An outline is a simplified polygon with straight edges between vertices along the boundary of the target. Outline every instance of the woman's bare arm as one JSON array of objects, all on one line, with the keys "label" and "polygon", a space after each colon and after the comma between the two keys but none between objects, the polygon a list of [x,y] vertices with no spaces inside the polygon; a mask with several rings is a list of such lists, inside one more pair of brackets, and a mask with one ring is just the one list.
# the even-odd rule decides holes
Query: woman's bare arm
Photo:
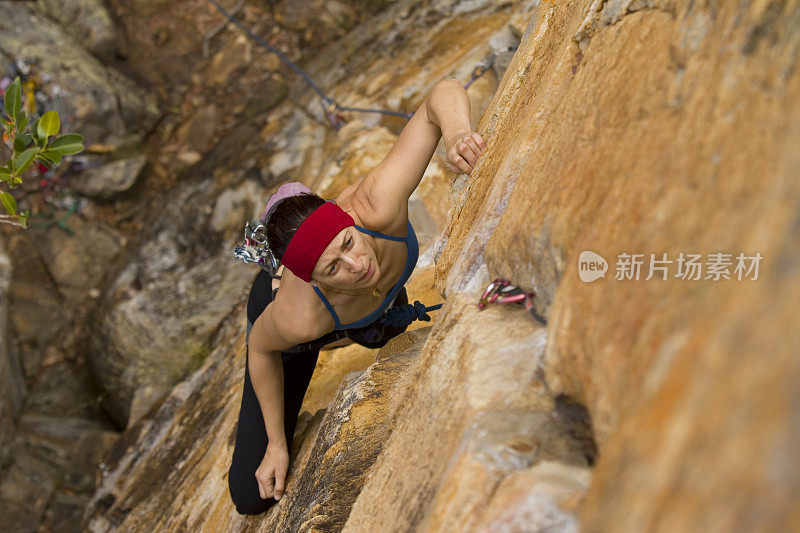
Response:
[{"label": "woman's bare arm", "polygon": [[[278,306],[275,300],[259,317],[253,326],[249,339],[249,371],[252,384],[260,405],[270,446],[288,448],[284,427],[284,381],[282,361],[280,351],[295,345],[304,343],[319,337],[322,333],[314,331],[304,332],[303,321],[298,321],[293,323],[287,320],[275,320],[275,312]],[[283,313],[278,313],[278,316],[288,316]]]},{"label": "woman's bare arm", "polygon": [[[385,227],[398,217],[407,214],[408,199],[419,184],[440,139],[444,137],[448,156],[447,165],[449,170],[469,173],[485,146],[477,133],[473,133],[470,124],[470,105],[468,97],[460,82],[455,79],[447,79],[437,83],[406,125],[388,154],[374,169],[357,184],[353,192],[354,198],[370,210],[370,217],[378,227]],[[459,141],[470,135],[477,136],[470,146]]]},{"label": "woman's bare arm", "polygon": [[[332,318],[328,324],[325,319],[317,320],[303,313],[301,304],[297,304],[297,299],[285,299],[286,290],[285,286],[255,322],[249,338],[249,371],[253,388],[256,394],[265,424],[268,441],[264,457],[254,473],[261,498],[274,497],[277,501],[283,497],[289,463],[288,444],[284,426],[284,385],[283,364],[280,350],[312,340],[324,334],[323,328],[333,329]],[[291,275],[283,275],[282,281],[291,285]]]}]

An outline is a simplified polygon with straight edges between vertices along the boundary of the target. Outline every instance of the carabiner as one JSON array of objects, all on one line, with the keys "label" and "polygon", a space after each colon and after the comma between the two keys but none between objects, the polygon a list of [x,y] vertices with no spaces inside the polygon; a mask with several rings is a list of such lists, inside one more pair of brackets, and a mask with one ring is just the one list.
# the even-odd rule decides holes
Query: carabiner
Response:
[{"label": "carabiner", "polygon": [[481,297],[477,306],[479,310],[483,310],[490,304],[496,301],[498,297],[497,293],[505,287],[509,285],[509,281],[502,278],[497,278],[489,284]]}]

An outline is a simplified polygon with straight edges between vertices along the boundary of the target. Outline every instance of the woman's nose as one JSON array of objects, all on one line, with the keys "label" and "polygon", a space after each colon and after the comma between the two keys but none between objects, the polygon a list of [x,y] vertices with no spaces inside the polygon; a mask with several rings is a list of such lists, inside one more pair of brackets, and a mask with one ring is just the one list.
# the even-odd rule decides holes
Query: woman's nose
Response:
[{"label": "woman's nose", "polygon": [[363,264],[360,259],[346,255],[345,256],[345,260],[347,263],[349,268],[355,273],[357,273],[363,270]]}]

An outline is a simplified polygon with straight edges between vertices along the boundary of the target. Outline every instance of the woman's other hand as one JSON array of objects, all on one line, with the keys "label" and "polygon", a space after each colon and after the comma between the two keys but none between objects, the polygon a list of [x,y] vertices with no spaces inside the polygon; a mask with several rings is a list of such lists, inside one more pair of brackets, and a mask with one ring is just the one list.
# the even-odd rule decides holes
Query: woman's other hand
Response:
[{"label": "woman's other hand", "polygon": [[255,473],[261,498],[266,499],[272,497],[279,501],[284,494],[286,474],[288,470],[289,458],[288,451],[285,447],[274,446],[270,443],[268,443],[265,455],[259,467]]},{"label": "woman's other hand", "polygon": [[476,165],[478,160],[483,154],[486,146],[480,134],[474,131],[463,130],[451,135],[444,139],[447,158],[445,164],[448,171],[455,174],[470,174]]}]

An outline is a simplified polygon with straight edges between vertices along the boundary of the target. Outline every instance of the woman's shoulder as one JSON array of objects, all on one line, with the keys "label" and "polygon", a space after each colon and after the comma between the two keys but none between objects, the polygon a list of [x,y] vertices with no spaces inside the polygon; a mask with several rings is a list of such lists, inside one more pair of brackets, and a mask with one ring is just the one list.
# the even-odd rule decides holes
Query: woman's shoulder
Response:
[{"label": "woman's shoulder", "polygon": [[392,235],[405,235],[408,221],[408,206],[407,202],[398,203],[397,208],[391,212],[379,212],[375,210],[363,190],[359,189],[360,182],[349,186],[340,193],[334,201],[338,206],[351,215],[357,225],[374,231]]},{"label": "woman's shoulder", "polygon": [[284,268],[281,277],[281,282],[274,299],[268,308],[272,307],[271,314],[276,326],[281,332],[282,336],[289,336],[293,339],[301,339],[297,343],[306,342],[317,338],[334,329],[335,325],[332,318],[325,308],[320,306],[318,298],[311,285],[298,278],[288,270]]}]

